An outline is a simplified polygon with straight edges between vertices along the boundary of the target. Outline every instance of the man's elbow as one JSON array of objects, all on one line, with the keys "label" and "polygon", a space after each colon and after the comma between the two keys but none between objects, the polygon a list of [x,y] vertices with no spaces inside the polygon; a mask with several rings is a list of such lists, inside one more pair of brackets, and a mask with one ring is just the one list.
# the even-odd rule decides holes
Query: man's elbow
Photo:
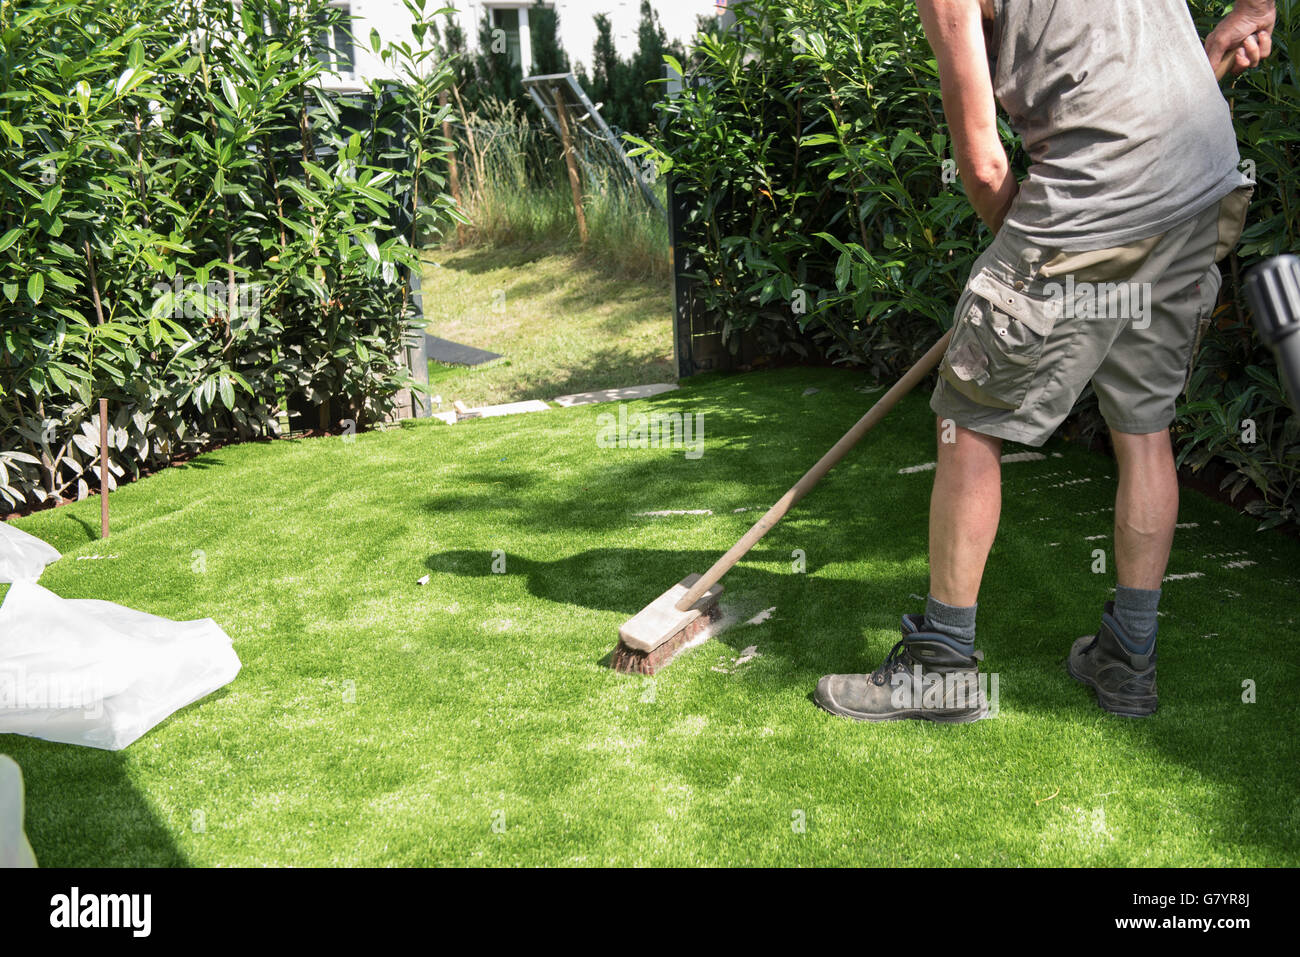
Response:
[{"label": "man's elbow", "polygon": [[967,189],[995,193],[1001,190],[1008,174],[1009,166],[1007,157],[1003,154],[974,158],[968,158],[959,168],[963,184]]}]

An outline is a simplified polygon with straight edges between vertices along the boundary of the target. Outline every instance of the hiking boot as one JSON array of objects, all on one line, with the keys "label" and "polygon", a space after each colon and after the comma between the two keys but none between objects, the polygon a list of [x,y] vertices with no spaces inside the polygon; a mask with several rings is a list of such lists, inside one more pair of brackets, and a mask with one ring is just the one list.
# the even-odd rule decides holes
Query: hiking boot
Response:
[{"label": "hiking boot", "polygon": [[1119,623],[1113,616],[1114,602],[1108,602],[1103,613],[1101,628],[1095,635],[1081,637],[1074,642],[1067,660],[1067,670],[1071,676],[1095,689],[1098,703],[1106,711],[1126,717],[1147,717],[1157,710],[1156,661],[1155,644],[1153,640],[1149,653],[1142,655],[1130,653],[1118,636],[1128,637]]},{"label": "hiking boot", "polygon": [[979,681],[978,667],[982,652],[966,655],[947,636],[922,630],[921,616],[903,616],[903,639],[894,645],[881,667],[871,674],[827,675],[820,680],[814,695],[815,703],[830,713],[862,721],[883,721],[907,719],[922,719],[945,723],[963,723],[978,720],[988,714],[988,705]]}]

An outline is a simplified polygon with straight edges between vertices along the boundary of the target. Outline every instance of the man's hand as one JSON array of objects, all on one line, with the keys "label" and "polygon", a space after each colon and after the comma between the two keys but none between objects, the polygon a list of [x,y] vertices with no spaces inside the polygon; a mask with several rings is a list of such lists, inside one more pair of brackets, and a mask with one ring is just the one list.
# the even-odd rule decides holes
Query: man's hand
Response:
[{"label": "man's hand", "polygon": [[995,234],[1000,228],[1018,189],[998,133],[995,99],[982,24],[987,12],[987,0],[916,0],[927,38],[935,54],[940,77],[943,106],[953,139],[954,150],[962,183],[969,200],[981,218]]},{"label": "man's hand", "polygon": [[1222,78],[1230,72],[1235,76],[1257,65],[1272,53],[1271,35],[1276,19],[1275,0],[1238,0],[1231,12],[1211,32],[1205,42],[1206,53],[1218,79]]}]

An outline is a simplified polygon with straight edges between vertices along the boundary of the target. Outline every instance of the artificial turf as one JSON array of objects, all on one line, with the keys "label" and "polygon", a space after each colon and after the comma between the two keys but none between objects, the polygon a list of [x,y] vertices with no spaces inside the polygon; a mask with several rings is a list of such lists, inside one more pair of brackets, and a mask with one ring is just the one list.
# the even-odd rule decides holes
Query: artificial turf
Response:
[{"label": "artificial turf", "polygon": [[[298,865],[553,864],[1294,865],[1300,861],[1300,772],[1294,735],[1300,666],[1293,652],[1300,545],[1203,496],[1185,492],[1170,576],[1164,590],[1159,713],[1146,721],[1107,716],[1062,666],[1070,641],[1094,628],[1110,585],[1113,462],[1065,444],[1048,444],[1044,459],[1006,464],[1003,521],[981,596],[978,645],[998,678],[998,717],[966,726],[861,725],[820,712],[809,696],[823,672],[871,670],[896,640],[900,613],[919,610],[926,587],[926,515],[932,472],[902,470],[933,459],[933,427],[924,396],[912,396],[725,579],[724,609],[739,623],[650,679],[624,677],[601,666],[624,620],[690,571],[703,571],[749,524],[775,500],[871,402],[859,374],[802,368],[704,379],[631,408],[704,414],[705,450],[599,448],[597,406],[447,426],[428,424],[383,433],[227,447],[114,492],[112,538],[96,541],[98,502],[89,500],[18,521],[65,552],[41,583],[64,597],[100,597],[173,618],[214,617],[232,637],[245,667],[232,685],[181,712],[118,754],[0,735],[27,778],[29,837],[42,865]],[[649,516],[643,512],[700,509],[712,515]],[[1105,551],[1108,573],[1094,573],[1096,548]]]}]

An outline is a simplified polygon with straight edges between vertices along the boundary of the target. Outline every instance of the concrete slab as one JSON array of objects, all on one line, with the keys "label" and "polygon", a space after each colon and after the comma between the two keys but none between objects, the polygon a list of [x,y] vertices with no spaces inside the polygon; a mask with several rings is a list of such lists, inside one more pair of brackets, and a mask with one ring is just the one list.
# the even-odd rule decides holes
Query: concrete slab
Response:
[{"label": "concrete slab", "polygon": [[550,410],[550,406],[542,400],[528,400],[524,401],[493,406],[482,407],[469,410],[468,416],[485,418],[535,412],[544,412]]},{"label": "concrete slab", "polygon": [[432,413],[432,417],[450,425],[474,419],[504,416],[525,413],[550,411],[550,406],[542,400],[529,400],[520,402],[476,408],[470,408],[458,401],[454,403],[454,410]]},{"label": "concrete slab", "polygon": [[562,407],[571,407],[581,405],[615,401],[630,401],[649,397],[678,389],[678,385],[674,383],[661,383],[647,385],[608,389],[562,396],[555,399],[555,403]]}]

